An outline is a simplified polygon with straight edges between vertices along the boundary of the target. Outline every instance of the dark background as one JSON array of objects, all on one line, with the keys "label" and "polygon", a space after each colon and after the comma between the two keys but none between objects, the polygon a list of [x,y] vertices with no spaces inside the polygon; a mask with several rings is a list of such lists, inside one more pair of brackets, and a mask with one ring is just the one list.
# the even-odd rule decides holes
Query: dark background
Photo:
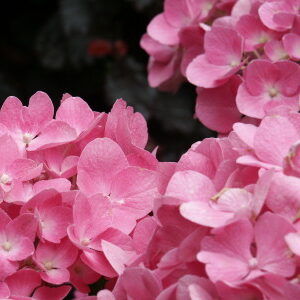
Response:
[{"label": "dark background", "polygon": [[109,111],[115,99],[121,97],[145,116],[148,122],[150,136],[149,149],[159,144],[160,148],[158,155],[161,160],[174,161],[196,141],[212,134],[193,119],[195,96],[194,87],[186,83],[176,94],[162,93],[148,86],[146,78],[147,55],[139,46],[139,41],[151,19],[162,10],[163,0],[28,0],[26,1],[6,1],[0,12],[1,31],[0,48],[0,99],[1,105],[7,96],[15,95],[27,105],[29,97],[38,90],[47,92],[57,107],[63,93],[67,92],[74,96],[80,96],[96,111]]}]

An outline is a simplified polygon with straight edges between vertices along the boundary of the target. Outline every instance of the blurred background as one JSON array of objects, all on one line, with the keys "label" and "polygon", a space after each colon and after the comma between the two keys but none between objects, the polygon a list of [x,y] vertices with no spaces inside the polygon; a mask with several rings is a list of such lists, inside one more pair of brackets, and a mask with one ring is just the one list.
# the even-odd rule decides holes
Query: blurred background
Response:
[{"label": "blurred background", "polygon": [[195,91],[193,86],[186,84],[175,94],[160,92],[149,87],[147,81],[147,66],[148,56],[139,46],[140,39],[151,19],[162,10],[163,0],[38,0],[16,1],[6,1],[6,7],[1,9],[0,70],[0,99],[2,104],[6,97],[14,94],[27,105],[29,97],[38,90],[48,93],[57,108],[62,95],[66,93],[83,98],[96,111],[109,111],[117,98],[122,98],[144,115],[148,122],[150,138],[149,143],[150,150],[159,145],[158,159],[165,161],[175,161],[189,148],[191,144],[213,134],[193,119],[195,100]]}]

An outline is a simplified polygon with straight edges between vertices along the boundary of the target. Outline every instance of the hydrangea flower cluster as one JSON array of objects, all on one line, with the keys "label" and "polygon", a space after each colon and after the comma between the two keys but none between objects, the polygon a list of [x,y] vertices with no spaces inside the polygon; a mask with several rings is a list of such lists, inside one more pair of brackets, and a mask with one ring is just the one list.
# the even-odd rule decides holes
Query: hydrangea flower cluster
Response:
[{"label": "hydrangea flower cluster", "polygon": [[164,0],[164,12],[154,18],[148,26],[147,31],[141,41],[141,45],[150,56],[148,68],[149,72],[149,84],[153,87],[159,87],[165,90],[176,90],[185,79],[197,86],[197,97],[195,115],[206,126],[222,134],[228,134],[232,129],[233,124],[240,121],[250,123],[257,122],[269,114],[277,106],[283,105],[296,112],[299,106],[300,70],[298,63],[300,59],[300,28],[299,1],[295,0]]},{"label": "hydrangea flower cluster", "polygon": [[[298,272],[300,259],[299,198],[300,169],[299,165],[299,142],[300,115],[285,106],[277,107],[258,124],[236,123],[232,132],[227,137],[206,139],[193,145],[177,162],[158,162],[154,154],[144,149],[147,141],[147,126],[143,117],[119,98],[109,114],[93,112],[81,98],[65,95],[53,119],[53,106],[46,93],[38,92],[31,97],[27,108],[16,97],[8,97],[0,112],[1,193],[0,214],[0,299],[63,299],[75,287],[75,299],[89,300],[148,299],[166,300],[181,299],[227,300],[242,299],[299,299],[300,289]],[[95,296],[89,294],[91,285],[101,277],[106,279],[106,286]]]},{"label": "hydrangea flower cluster", "polygon": [[24,299],[57,300],[65,298],[73,285],[79,292],[87,294],[90,290],[88,285],[97,281],[100,277],[115,278],[123,272],[126,266],[130,265],[142,256],[150,237],[143,234],[146,230],[154,230],[156,224],[148,214],[153,210],[153,202],[158,196],[157,172],[158,162],[154,155],[144,149],[148,138],[146,121],[122,100],[117,100],[109,114],[93,112],[85,101],[78,97],[64,96],[54,118],[54,109],[51,99],[44,92],[38,92],[30,98],[28,107],[23,105],[16,97],[8,97],[0,110],[0,283],[0,299]]}]

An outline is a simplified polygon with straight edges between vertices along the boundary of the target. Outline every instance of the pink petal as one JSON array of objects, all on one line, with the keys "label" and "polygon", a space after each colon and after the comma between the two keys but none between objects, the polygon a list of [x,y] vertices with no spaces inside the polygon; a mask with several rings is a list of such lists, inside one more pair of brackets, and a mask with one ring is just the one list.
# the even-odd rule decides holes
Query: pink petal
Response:
[{"label": "pink petal", "polygon": [[36,234],[37,226],[37,222],[33,214],[27,213],[23,213],[25,214],[20,215],[14,219],[8,224],[6,228],[7,234],[11,236],[12,237],[16,237],[23,236],[28,238],[33,241],[34,241]]},{"label": "pink petal", "polygon": [[39,300],[61,300],[65,299],[65,298],[71,289],[71,287],[70,286],[64,285],[65,286],[55,287],[48,287],[44,286],[39,288],[34,292],[33,297],[34,299]]},{"label": "pink petal", "polygon": [[33,270],[29,269],[23,269],[18,271],[12,275],[6,278],[5,282],[6,282],[10,290],[11,294],[11,295],[18,296],[30,296],[34,290],[34,289],[40,285],[41,285],[41,279],[39,273]]},{"label": "pink petal", "polygon": [[291,232],[293,233],[289,233],[285,236],[285,240],[290,250],[298,256],[300,256],[300,235],[297,233]]},{"label": "pink petal", "polygon": [[151,37],[159,42],[163,44],[170,45],[175,45],[179,43],[178,34],[178,29],[170,25],[166,20],[164,14],[159,14],[155,17],[154,17],[150,23],[147,28],[147,32],[149,35]]},{"label": "pink petal", "polygon": [[198,260],[206,264],[206,270],[210,279],[214,282],[220,280],[228,282],[234,282],[243,278],[248,274],[249,270],[248,260],[251,258],[250,250],[250,246],[253,239],[253,231],[251,223],[247,220],[240,220],[225,227],[213,237],[205,237],[202,242],[202,249],[197,256]]},{"label": "pink petal", "polygon": [[9,129],[14,132],[21,128],[21,114],[23,106],[21,101],[17,98],[12,96],[9,96],[4,102],[1,108],[0,117],[0,122],[6,126]]},{"label": "pink petal", "polygon": [[127,252],[121,248],[105,240],[102,240],[101,243],[103,251],[104,254],[107,259],[113,268],[119,275],[122,274],[125,269],[125,265],[129,262],[129,260],[131,257],[130,253]]},{"label": "pink petal", "polygon": [[209,62],[206,55],[199,55],[192,61],[188,67],[186,72],[187,78],[190,82],[197,86],[207,88],[213,88],[221,85],[227,81],[232,75],[238,71],[240,67],[231,67],[229,64],[225,65],[219,65],[213,64]]},{"label": "pink petal", "polygon": [[243,43],[242,39],[235,30],[225,27],[213,26],[212,29],[205,34],[204,41],[205,54],[208,62],[214,65],[223,66],[227,65],[228,66],[233,63],[239,64],[241,60],[243,48]]},{"label": "pink petal", "polygon": [[59,207],[54,207],[48,210],[43,213],[41,222],[42,222],[41,230],[42,232],[42,238],[54,243],[59,243],[61,239],[67,235],[66,229],[72,221],[72,212],[71,208],[67,207],[57,206]]},{"label": "pink petal", "polygon": [[120,210],[124,210],[125,213],[133,216],[137,219],[145,216],[152,210],[153,206],[153,200],[158,196],[157,187],[157,173],[153,171],[148,170],[137,167],[128,167],[117,174],[114,178],[111,188],[111,194],[110,196],[112,200],[116,205],[120,204],[119,206]]},{"label": "pink petal", "polygon": [[182,216],[189,220],[193,222],[204,226],[213,227],[220,227],[226,225],[227,221],[234,217],[232,212],[224,212],[217,210],[219,209],[214,209],[210,206],[208,202],[203,202],[197,201],[199,202],[193,202],[183,203],[180,207],[180,212]]},{"label": "pink petal", "polygon": [[77,134],[75,130],[66,123],[58,120],[54,120],[47,125],[44,129],[39,136],[32,140],[27,149],[29,151],[40,150],[57,146],[68,143],[75,140],[77,138]]},{"label": "pink petal", "polygon": [[27,181],[33,179],[37,177],[41,174],[43,168],[43,164],[39,164],[39,165],[34,161],[30,159],[16,159],[9,168],[9,171],[15,180],[16,179],[23,181]]},{"label": "pink petal", "polygon": [[[120,279],[123,288],[127,296],[133,299],[139,299],[148,300],[155,299],[158,295],[162,289],[161,284],[151,271],[147,269],[135,267],[136,268],[127,268],[124,273]],[[136,281],[140,282],[140,285],[135,285]],[[145,290],[148,292],[145,294]]]},{"label": "pink petal", "polygon": [[104,255],[103,252],[97,252],[93,251],[95,252],[85,252],[80,256],[83,262],[87,265],[93,270],[99,274],[103,275],[104,276],[112,278],[118,275],[114,269],[112,267],[107,259]]},{"label": "pink petal", "polygon": [[223,133],[227,133],[232,129],[232,125],[237,122],[241,119],[241,115],[236,106],[236,102],[235,101],[236,97],[237,89],[241,81],[237,76],[231,78],[228,82],[221,86],[216,88],[210,89],[198,89],[198,94],[196,108],[196,115],[201,122],[206,126],[211,129]]},{"label": "pink petal", "polygon": [[164,196],[180,199],[181,202],[198,201],[202,201],[207,202],[212,196],[216,194],[216,190],[215,190],[214,186],[209,178],[201,174],[194,171],[179,171],[181,172],[176,172],[170,180],[166,191]]},{"label": "pink petal", "polygon": [[54,108],[51,100],[47,94],[43,92],[39,91],[38,91],[29,99],[29,103],[28,107],[32,121],[36,123],[38,126],[40,130],[49,122],[52,120],[54,112]]},{"label": "pink petal", "polygon": [[288,152],[291,145],[299,139],[299,135],[296,129],[288,119],[282,117],[276,116],[271,116],[263,119],[260,125],[257,130],[255,137],[254,143],[255,151],[260,160],[277,165],[281,166],[284,158]]},{"label": "pink petal", "polygon": [[89,126],[94,119],[94,114],[87,103],[78,97],[70,97],[64,101],[60,106],[56,113],[56,120],[62,121],[66,123],[71,127],[75,129],[77,134],[78,135],[89,127]]},{"label": "pink petal", "polygon": [[88,195],[91,195],[97,193],[102,193],[107,195],[110,193],[110,189],[114,176],[120,171],[128,165],[127,159],[119,146],[113,141],[107,138],[100,139],[95,139],[86,146],[82,152],[78,164],[78,179],[77,183],[81,191]]},{"label": "pink petal", "polygon": [[293,275],[295,271],[295,263],[288,256],[287,246],[283,237],[290,232],[293,232],[294,230],[293,226],[286,221],[281,217],[277,215],[267,212],[258,219],[255,226],[255,238],[257,246],[257,257],[259,266],[263,269],[272,273],[280,275],[285,277],[289,277]]},{"label": "pink petal", "polygon": [[293,33],[289,33],[285,35],[284,36],[282,41],[283,41],[284,48],[291,58],[296,60],[300,60],[300,36],[297,34]]},{"label": "pink petal", "polygon": [[70,275],[68,270],[64,269],[52,269],[46,272],[41,272],[41,277],[44,281],[57,285],[62,284],[69,281]]},{"label": "pink petal", "polygon": [[0,137],[0,158],[1,156],[0,163],[0,173],[5,172],[5,169],[9,166],[17,159],[22,157],[20,152],[16,143],[11,136],[7,135],[3,135],[1,136]]},{"label": "pink petal", "polygon": [[253,96],[257,96],[261,94],[266,91],[268,84],[272,84],[276,82],[280,79],[280,72],[278,66],[266,60],[258,59],[251,62],[248,66],[245,73],[245,85],[248,92]]}]

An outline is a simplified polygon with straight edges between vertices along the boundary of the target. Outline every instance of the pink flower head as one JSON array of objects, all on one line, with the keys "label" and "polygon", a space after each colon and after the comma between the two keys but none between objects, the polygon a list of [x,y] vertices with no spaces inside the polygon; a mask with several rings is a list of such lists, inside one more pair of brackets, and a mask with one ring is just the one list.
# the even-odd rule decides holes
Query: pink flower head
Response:
[{"label": "pink flower head", "polygon": [[47,242],[44,243],[40,242],[39,243],[33,257],[34,260],[38,266],[42,270],[41,274],[41,278],[45,281],[54,284],[61,284],[68,281],[70,277],[69,271],[66,269],[74,263],[77,257],[78,251],[72,244],[68,239],[64,239],[60,244],[55,244]]},{"label": "pink flower head", "polygon": [[35,238],[36,233],[37,223],[32,214],[23,214],[12,220],[8,216],[1,208],[0,213],[0,255],[1,257],[11,261],[20,261],[24,259],[33,254],[34,250],[33,242]]},{"label": "pink flower head", "polygon": [[153,201],[157,194],[156,182],[157,178],[156,172],[138,167],[130,167],[127,159],[121,148],[113,141],[107,138],[96,139],[88,144],[83,151],[80,157],[78,165],[78,179],[77,183],[81,191],[87,195],[93,195],[100,192],[105,198],[113,219],[115,220],[113,227],[117,228],[126,233],[129,233],[134,228],[136,220],[145,216],[151,211]]},{"label": "pink flower head", "polygon": [[298,65],[292,62],[287,61],[272,63],[265,60],[254,60],[247,68],[245,74],[245,82],[239,87],[237,97],[237,105],[240,112],[248,116],[257,118],[261,118],[265,115],[268,105],[271,101],[284,101],[285,105],[287,105],[296,108],[298,104],[300,73],[300,69]]},{"label": "pink flower head", "polygon": [[21,102],[18,98],[14,97],[8,97],[2,106],[0,113],[0,123],[6,126],[8,131],[14,139],[18,146],[20,150],[24,150],[35,138],[45,127],[48,123],[52,120],[54,111],[53,105],[48,95],[42,92],[37,92],[30,98],[28,107],[23,106]]},{"label": "pink flower head", "polygon": [[213,26],[211,30],[206,33],[204,39],[204,45],[205,53],[196,57],[190,64],[187,69],[187,77],[190,82],[200,87],[209,88],[216,87],[223,84],[241,68],[242,64],[243,41],[239,34],[234,30],[227,27]]},{"label": "pink flower head", "polygon": [[67,226],[72,223],[72,209],[63,205],[62,203],[61,194],[52,189],[48,189],[41,192],[36,195],[22,207],[22,212],[29,212],[33,213],[38,221],[39,226],[38,235],[41,240],[45,239],[46,240],[55,243],[59,243],[61,239],[67,235]]},{"label": "pink flower head", "polygon": [[214,282],[219,280],[233,284],[237,284],[240,282],[244,282],[267,273],[277,274],[287,278],[294,274],[296,265],[293,260],[288,254],[288,249],[284,239],[285,235],[290,232],[294,232],[293,226],[279,216],[270,213],[266,213],[257,220],[254,229],[248,220],[240,220],[225,227],[218,229],[212,237],[204,237],[202,244],[202,249],[198,255],[198,259],[202,262],[206,264],[206,270],[210,279]]}]

